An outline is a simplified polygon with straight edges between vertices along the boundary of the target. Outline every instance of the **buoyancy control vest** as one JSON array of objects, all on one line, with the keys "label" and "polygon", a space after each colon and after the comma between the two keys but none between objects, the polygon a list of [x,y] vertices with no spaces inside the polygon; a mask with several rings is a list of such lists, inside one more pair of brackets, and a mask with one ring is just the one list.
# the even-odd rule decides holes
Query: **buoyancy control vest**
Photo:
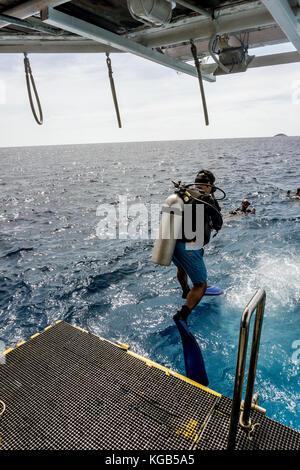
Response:
[{"label": "buoyancy control vest", "polygon": [[[200,189],[189,189],[190,198],[185,197],[184,200],[185,206],[190,205],[192,206],[191,210],[192,216],[189,222],[192,225],[188,232],[191,233],[195,233],[197,229],[197,216],[197,207],[202,203],[204,214],[204,238],[203,245],[209,244],[212,230],[216,230],[217,232],[221,229],[223,222],[218,202],[208,194]],[[191,242],[195,241],[195,237],[189,237],[186,226],[185,215],[186,211],[183,211],[182,224],[182,237],[178,240],[185,242]]]}]

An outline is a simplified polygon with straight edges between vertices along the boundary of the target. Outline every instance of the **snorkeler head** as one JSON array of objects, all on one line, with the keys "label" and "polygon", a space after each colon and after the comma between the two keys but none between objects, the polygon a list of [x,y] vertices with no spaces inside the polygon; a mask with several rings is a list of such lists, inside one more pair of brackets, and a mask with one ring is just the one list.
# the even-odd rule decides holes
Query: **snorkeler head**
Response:
[{"label": "snorkeler head", "polygon": [[242,206],[246,207],[250,206],[250,201],[249,203],[248,199],[243,199],[242,202]]}]

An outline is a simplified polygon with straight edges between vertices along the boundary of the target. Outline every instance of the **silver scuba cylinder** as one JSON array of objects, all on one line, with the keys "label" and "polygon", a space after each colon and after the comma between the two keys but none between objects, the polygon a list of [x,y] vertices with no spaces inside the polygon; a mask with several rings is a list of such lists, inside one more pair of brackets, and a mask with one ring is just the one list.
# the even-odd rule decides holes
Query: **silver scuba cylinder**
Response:
[{"label": "silver scuba cylinder", "polygon": [[177,239],[180,238],[182,231],[182,216],[184,208],[184,202],[178,194],[174,193],[167,198],[163,205],[158,238],[155,243],[152,255],[152,262],[160,265],[169,266],[173,256]]}]

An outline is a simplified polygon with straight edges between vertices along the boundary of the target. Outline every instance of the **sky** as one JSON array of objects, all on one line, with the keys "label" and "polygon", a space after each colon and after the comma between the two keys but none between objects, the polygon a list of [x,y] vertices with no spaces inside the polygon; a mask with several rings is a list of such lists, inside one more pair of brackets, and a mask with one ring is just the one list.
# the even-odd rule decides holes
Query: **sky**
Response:
[{"label": "sky", "polygon": [[[27,95],[22,54],[1,54],[0,69],[0,147],[137,141],[176,140],[271,136],[281,132],[290,135],[299,135],[300,93],[300,63],[253,69],[249,69],[246,73],[217,77],[216,83],[204,82],[210,122],[209,127],[205,126],[198,83],[197,79],[129,54],[111,54],[111,60],[123,127],[118,129],[106,67],[106,58],[104,54],[33,54],[29,56],[44,114],[44,124],[38,127],[31,113]],[[249,51],[258,55],[295,50],[290,43]]]}]

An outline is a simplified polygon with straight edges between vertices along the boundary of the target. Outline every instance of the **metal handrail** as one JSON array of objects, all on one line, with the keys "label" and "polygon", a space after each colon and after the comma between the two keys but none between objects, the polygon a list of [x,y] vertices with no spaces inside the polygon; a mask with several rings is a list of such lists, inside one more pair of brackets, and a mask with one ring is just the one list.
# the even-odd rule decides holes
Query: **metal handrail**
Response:
[{"label": "metal handrail", "polygon": [[[234,450],[237,431],[239,423],[245,429],[251,430],[252,427],[250,417],[257,362],[264,310],[266,294],[263,289],[259,289],[250,301],[244,311],[241,318],[240,332],[236,370],[233,396],[227,447],[228,450]],[[243,384],[244,378],[246,357],[250,322],[253,313],[256,308],[255,322],[252,339],[252,343],[247,382],[246,392],[243,410],[240,417]]]}]

